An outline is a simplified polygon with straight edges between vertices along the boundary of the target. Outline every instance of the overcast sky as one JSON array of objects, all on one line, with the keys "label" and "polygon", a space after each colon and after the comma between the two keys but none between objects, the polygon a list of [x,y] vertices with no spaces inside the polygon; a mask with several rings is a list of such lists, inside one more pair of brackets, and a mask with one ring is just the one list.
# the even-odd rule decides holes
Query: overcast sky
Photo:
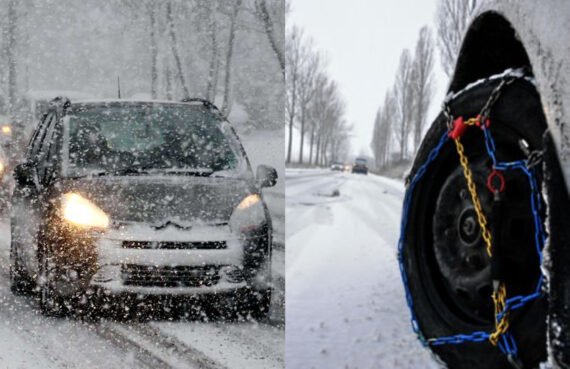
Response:
[{"label": "overcast sky", "polygon": [[[392,86],[402,50],[408,47],[413,53],[420,28],[426,24],[430,26],[435,40],[435,12],[437,0],[402,0],[396,1],[380,0],[291,0],[291,12],[287,16],[287,26],[295,24],[304,28],[306,34],[312,37],[316,46],[328,55],[330,76],[339,83],[341,92],[347,102],[347,120],[354,125],[352,144],[352,154],[366,153],[371,155],[370,144],[375,114],[384,97],[385,91]],[[442,73],[436,49],[435,71],[436,79],[436,90],[429,116],[430,123],[437,113],[447,86],[447,77]]]}]

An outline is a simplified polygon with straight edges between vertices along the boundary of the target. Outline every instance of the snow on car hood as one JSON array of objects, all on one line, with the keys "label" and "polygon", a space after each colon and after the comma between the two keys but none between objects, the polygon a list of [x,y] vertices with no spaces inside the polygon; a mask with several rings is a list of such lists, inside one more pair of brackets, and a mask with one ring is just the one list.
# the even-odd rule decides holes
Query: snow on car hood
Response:
[{"label": "snow on car hood", "polygon": [[113,222],[142,222],[160,226],[169,221],[183,226],[190,223],[204,223],[208,224],[228,221],[233,211],[243,198],[252,193],[252,187],[245,179],[231,178],[164,176],[159,177],[151,176],[107,176],[65,180],[63,187],[63,193],[74,192],[78,193],[98,206],[110,217]]}]

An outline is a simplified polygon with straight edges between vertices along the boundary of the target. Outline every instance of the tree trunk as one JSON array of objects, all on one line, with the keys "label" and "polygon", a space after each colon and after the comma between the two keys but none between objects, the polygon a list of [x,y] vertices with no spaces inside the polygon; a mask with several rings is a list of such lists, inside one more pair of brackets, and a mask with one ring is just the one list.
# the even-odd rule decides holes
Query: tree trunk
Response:
[{"label": "tree trunk", "polygon": [[214,101],[215,99],[217,84],[217,77],[219,62],[218,52],[217,33],[217,24],[214,6],[213,4],[210,4],[209,13],[210,18],[209,25],[209,29],[211,41],[211,57],[209,65],[208,79],[206,95],[206,99],[210,101]]},{"label": "tree trunk", "polygon": [[152,3],[148,5],[149,9],[150,27],[150,32],[149,36],[150,40],[151,67],[151,95],[152,99],[157,99],[157,86],[158,76],[157,65],[158,53],[156,35],[156,24],[155,9]]},{"label": "tree trunk", "polygon": [[311,129],[310,139],[309,164],[310,165],[314,164],[313,163],[312,158],[313,160],[313,155],[314,137],[314,123]]},{"label": "tree trunk", "polygon": [[15,57],[16,41],[17,16],[16,12],[17,0],[10,0],[8,3],[7,36],[6,56],[8,67],[8,109],[11,120],[14,120],[17,90],[17,74]]},{"label": "tree trunk", "polygon": [[[287,159],[286,161],[288,165],[291,161],[292,147],[292,136],[293,130],[294,116],[292,113],[290,116],[288,128],[289,130],[289,135],[288,146]],[[294,110],[294,105],[293,108]]]},{"label": "tree trunk", "polygon": [[320,163],[319,164],[320,155],[321,137],[322,136],[318,135],[317,139],[315,155],[315,164],[317,167]]},{"label": "tree trunk", "polygon": [[236,0],[232,11],[230,23],[230,31],[228,41],[228,46],[226,56],[225,74],[224,85],[224,96],[222,108],[222,112],[226,115],[229,115],[230,101],[229,103],[230,95],[231,69],[232,60],[234,43],[236,31],[236,21],[237,17],[241,4],[242,0]]},{"label": "tree trunk", "polygon": [[165,72],[166,92],[166,96],[167,100],[171,100],[173,99],[172,82],[172,75],[170,67],[167,61]]},{"label": "tree trunk", "polygon": [[266,0],[258,0],[256,3],[259,15],[263,23],[265,32],[269,40],[270,45],[276,56],[278,61],[284,78],[285,76],[285,58],[283,50],[280,47],[280,43],[276,39],[274,32],[274,25],[267,8]]},{"label": "tree trunk", "polygon": [[176,35],[173,18],[172,17],[172,5],[169,1],[166,6],[167,20],[172,52],[177,70],[177,72],[182,89],[183,89],[184,99],[190,99],[190,94],[184,78],[181,60],[179,54]]},{"label": "tree trunk", "polygon": [[300,121],[301,125],[300,136],[300,144],[299,159],[299,163],[302,164],[303,162],[303,151],[305,131],[305,114],[304,112],[306,108],[305,107],[301,107],[301,117]]}]

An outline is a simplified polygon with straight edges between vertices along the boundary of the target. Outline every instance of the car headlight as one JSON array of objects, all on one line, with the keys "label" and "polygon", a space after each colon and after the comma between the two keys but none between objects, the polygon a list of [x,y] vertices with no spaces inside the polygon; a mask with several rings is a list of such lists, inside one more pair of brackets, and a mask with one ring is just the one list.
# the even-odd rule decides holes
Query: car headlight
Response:
[{"label": "car headlight", "polygon": [[73,224],[83,226],[98,228],[107,228],[109,224],[109,218],[106,213],[97,206],[77,193],[65,193],[62,198],[62,214],[64,219]]},{"label": "car headlight", "polygon": [[242,210],[246,209],[252,206],[261,201],[260,196],[257,194],[251,194],[244,198],[237,207],[237,209]]},{"label": "car headlight", "polygon": [[12,131],[11,127],[7,125],[5,125],[1,127],[1,132],[5,134],[10,134]]},{"label": "car headlight", "polygon": [[257,228],[266,222],[266,218],[264,209],[261,198],[258,194],[251,194],[244,198],[234,210],[230,219],[230,227],[234,230],[245,232]]},{"label": "car headlight", "polygon": [[2,175],[4,171],[5,167],[3,163],[0,161],[0,175]]}]

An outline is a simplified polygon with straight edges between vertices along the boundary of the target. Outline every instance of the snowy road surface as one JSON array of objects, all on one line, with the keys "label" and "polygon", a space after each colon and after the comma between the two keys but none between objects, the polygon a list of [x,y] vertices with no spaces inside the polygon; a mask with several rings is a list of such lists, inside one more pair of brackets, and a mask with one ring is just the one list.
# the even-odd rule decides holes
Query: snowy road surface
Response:
[{"label": "snowy road surface", "polygon": [[82,321],[78,318],[57,319],[45,317],[39,313],[37,301],[32,297],[19,297],[12,295],[9,289],[9,223],[0,222],[0,368],[200,368],[212,369],[217,368],[283,368],[284,335],[282,329],[265,323],[222,321],[204,322],[200,321],[158,320],[145,323],[104,321],[98,322]]},{"label": "snowy road surface", "polygon": [[[421,346],[412,333],[397,262],[396,253],[401,207],[404,188],[401,182],[372,175],[368,176],[319,170],[303,170],[287,169],[286,174],[286,237],[287,251],[286,260],[287,310],[286,325],[286,360],[288,368],[354,369],[381,368],[417,369],[438,368],[432,358]],[[339,192],[339,196],[332,196],[335,190]]]}]

